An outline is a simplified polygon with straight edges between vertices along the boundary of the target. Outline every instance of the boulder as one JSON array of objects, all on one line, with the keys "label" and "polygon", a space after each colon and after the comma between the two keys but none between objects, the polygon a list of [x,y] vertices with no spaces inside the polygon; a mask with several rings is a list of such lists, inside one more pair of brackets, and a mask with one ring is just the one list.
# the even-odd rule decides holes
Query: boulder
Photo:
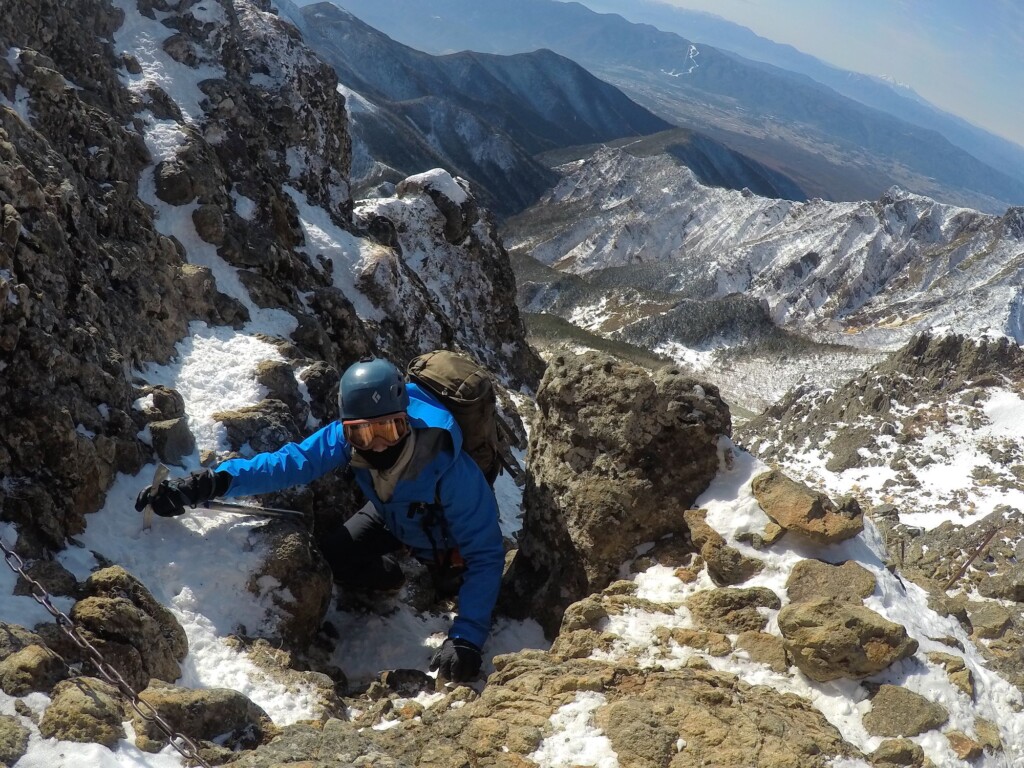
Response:
[{"label": "boulder", "polygon": [[175,419],[162,421],[154,421],[149,424],[153,447],[158,457],[166,464],[182,465],[183,460],[194,452],[196,445],[194,437],[189,428],[187,418],[181,417]]},{"label": "boulder", "polygon": [[945,708],[912,691],[896,685],[883,684],[876,695],[871,699],[871,710],[863,716],[863,724],[868,733],[874,736],[895,737],[905,737],[916,736],[930,730],[940,728],[948,719],[948,713]]},{"label": "boulder", "polygon": [[32,644],[5,658],[0,664],[0,690],[11,696],[20,697],[32,692],[41,692],[48,693],[55,684],[67,676],[65,661],[50,649],[40,644]]},{"label": "boulder", "polygon": [[28,747],[30,733],[28,728],[22,724],[18,717],[10,715],[0,715],[0,764],[10,766],[15,765],[25,753]]},{"label": "boulder", "polygon": [[937,652],[928,653],[928,659],[933,663],[943,666],[948,677],[951,682],[973,700],[975,696],[974,676],[972,670],[967,667],[963,657],[955,655]]},{"label": "boulder", "polygon": [[267,555],[248,581],[247,588],[256,595],[268,597],[274,606],[275,620],[274,633],[294,647],[307,647],[317,634],[329,605],[333,586],[333,578],[329,567],[307,531],[293,523],[282,521],[263,529]]},{"label": "boulder", "polygon": [[42,737],[82,743],[96,743],[111,748],[120,740],[126,738],[122,725],[125,715],[117,689],[105,682],[94,678],[79,677],[58,683],[51,695],[52,701],[39,722],[39,730]]},{"label": "boulder", "polygon": [[535,616],[550,635],[558,629],[563,611],[571,603],[601,589],[616,577],[620,564],[632,557],[637,546],[686,529],[683,514],[718,472],[718,437],[731,433],[730,415],[716,388],[681,374],[676,368],[664,368],[654,372],[595,352],[577,356],[565,353],[552,359],[538,392],[539,415],[530,435],[530,471],[524,498],[525,511],[519,550],[509,570],[501,607],[514,616]]},{"label": "boulder", "polygon": [[944,733],[951,748],[960,760],[967,761],[973,761],[982,756],[984,752],[984,745],[960,731],[954,730]]},{"label": "boulder", "polygon": [[[139,694],[140,698],[154,708],[173,730],[187,735],[194,740],[215,741],[232,749],[252,749],[264,740],[275,729],[268,715],[242,693],[229,689],[212,688],[197,690],[182,688],[159,681],[154,682]],[[160,729],[133,713],[132,722],[136,735],[136,745],[145,752],[158,752],[167,745],[167,738]]]},{"label": "boulder", "polygon": [[265,400],[256,405],[243,407],[236,410],[213,413],[214,420],[223,423],[227,430],[227,438],[232,450],[238,451],[247,444],[253,452],[262,452],[275,451],[285,444],[301,439],[301,434],[288,406],[283,402],[276,400]]},{"label": "boulder", "polygon": [[858,535],[863,529],[863,514],[854,499],[847,499],[840,507],[833,503],[827,496],[789,478],[777,469],[756,476],[752,482],[752,491],[760,506],[771,519],[784,529],[801,535],[820,545],[832,544]]},{"label": "boulder", "polygon": [[158,603],[140,582],[118,565],[95,571],[83,585],[84,598],[73,606],[70,616],[85,637],[94,643],[106,660],[121,673],[134,690],[141,690],[149,684],[150,677],[174,682],[180,675],[179,662],[184,659],[188,649],[186,634],[172,613]]},{"label": "boulder", "polygon": [[910,657],[918,650],[918,641],[908,637],[905,627],[889,621],[877,613],[863,606],[818,599],[811,601],[787,605],[778,613],[778,626],[785,641],[787,653],[793,661],[809,678],[821,682],[842,678],[863,678],[881,671],[897,661]]},{"label": "boulder", "polygon": [[19,625],[0,622],[0,661],[30,645],[41,644],[42,640],[39,635],[24,628]]},{"label": "boulder", "polygon": [[301,394],[292,366],[282,361],[266,360],[257,364],[255,373],[257,382],[268,390],[268,399],[281,401],[287,406],[296,424],[304,428],[311,410]]},{"label": "boulder", "polygon": [[774,671],[779,673],[786,672],[790,665],[784,642],[781,638],[764,632],[748,631],[740,632],[736,640],[736,649],[745,651],[752,661],[764,664]]},{"label": "boulder", "polygon": [[888,739],[882,742],[875,751],[871,753],[869,757],[873,768],[922,768],[924,764],[924,752],[921,746],[908,739],[901,738],[897,739]]},{"label": "boulder", "polygon": [[841,602],[860,603],[874,592],[876,581],[872,574],[856,562],[848,561],[835,565],[816,560],[802,560],[795,565],[791,572],[786,585],[788,597],[792,603],[822,598]]},{"label": "boulder", "polygon": [[710,577],[717,586],[728,586],[743,583],[764,568],[764,562],[755,558],[747,557],[734,548],[727,545],[722,537],[706,521],[706,510],[695,509],[684,512],[684,519],[690,531],[691,540],[704,560]]},{"label": "boulder", "polygon": [[768,588],[756,587],[754,588],[723,588],[699,592],[691,597],[687,602],[687,606],[693,615],[694,622],[701,628],[727,634],[764,630],[769,618],[759,608],[777,609],[782,605],[779,597]]}]

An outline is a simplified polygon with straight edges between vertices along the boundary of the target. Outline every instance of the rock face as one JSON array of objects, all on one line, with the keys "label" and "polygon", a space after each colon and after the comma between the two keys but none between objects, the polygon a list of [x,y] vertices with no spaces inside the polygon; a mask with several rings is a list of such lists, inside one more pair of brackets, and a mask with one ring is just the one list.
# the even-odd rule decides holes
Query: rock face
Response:
[{"label": "rock face", "polygon": [[321,729],[306,725],[288,726],[273,742],[233,761],[238,768],[266,768],[297,763],[298,759],[336,764],[525,766],[546,763],[546,738],[558,743],[550,717],[563,706],[583,703],[593,711],[593,723],[606,735],[623,768],[659,766],[745,768],[751,765],[824,768],[836,757],[858,754],[818,712],[800,698],[746,683],[729,674],[700,669],[656,671],[583,659],[556,662],[541,652],[529,651],[494,659],[497,670],[480,696],[467,702],[468,689],[457,689],[426,711],[383,731],[362,727],[360,722],[328,721]]},{"label": "rock face", "polygon": [[718,471],[718,437],[732,432],[729,413],[716,388],[666,368],[651,374],[640,367],[592,352],[578,356],[560,355],[551,362],[538,392],[539,416],[531,432],[529,453],[530,475],[525,494],[525,513],[519,548],[507,585],[507,610],[537,617],[548,632],[554,634],[566,605],[606,586],[638,545],[686,528],[683,515]]},{"label": "rock face", "polygon": [[941,705],[932,702],[920,695],[899,686],[884,684],[872,700],[872,710],[863,717],[865,727],[872,736],[903,737],[916,736],[929,730],[939,728],[948,720],[948,712]]}]

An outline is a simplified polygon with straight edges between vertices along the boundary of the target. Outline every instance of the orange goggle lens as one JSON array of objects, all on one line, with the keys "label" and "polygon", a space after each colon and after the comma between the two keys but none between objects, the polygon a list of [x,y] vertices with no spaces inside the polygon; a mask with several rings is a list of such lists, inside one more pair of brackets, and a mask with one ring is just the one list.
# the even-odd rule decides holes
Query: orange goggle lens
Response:
[{"label": "orange goggle lens", "polygon": [[365,450],[370,448],[377,437],[388,446],[396,444],[409,430],[408,418],[404,415],[400,415],[377,420],[343,422],[343,431],[346,440],[355,448]]}]

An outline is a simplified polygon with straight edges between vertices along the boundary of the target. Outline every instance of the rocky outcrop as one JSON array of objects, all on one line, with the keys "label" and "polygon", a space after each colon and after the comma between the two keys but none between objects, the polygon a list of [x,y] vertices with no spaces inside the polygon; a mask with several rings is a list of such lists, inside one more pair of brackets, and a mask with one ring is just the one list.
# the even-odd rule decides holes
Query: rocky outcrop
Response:
[{"label": "rocky outcrop", "polygon": [[[998,389],[1024,392],[1024,350],[1010,339],[974,339],[959,335],[922,333],[866,372],[834,390],[807,384],[796,387],[775,404],[737,430],[737,441],[765,460],[783,464],[807,450],[820,450],[830,473],[877,468],[884,481],[861,484],[860,498],[875,507],[899,499],[897,513],[949,509],[951,518],[959,515],[968,498],[991,491],[1011,494],[1024,491],[1024,448],[1013,438],[985,435],[984,426],[992,422],[985,405]],[[955,424],[975,435],[976,450],[991,459],[976,470],[971,487],[952,491],[930,490],[930,495],[922,495],[917,470],[934,465],[951,464],[955,457],[945,445],[929,445],[929,435]],[[811,471],[809,479],[824,482]]]},{"label": "rocky outcrop", "polygon": [[531,432],[529,453],[530,475],[525,493],[525,513],[519,548],[506,585],[506,610],[537,617],[550,634],[556,632],[566,605],[606,586],[639,545],[685,529],[684,513],[715,476],[719,466],[718,438],[731,432],[729,413],[716,388],[667,367],[652,374],[635,365],[591,352],[578,356],[563,353],[552,360],[538,392],[539,416]]},{"label": "rocky outcrop", "polygon": [[40,734],[45,738],[55,738],[65,741],[101,744],[110,748],[126,736],[122,724],[125,714],[116,688],[100,679],[80,677],[58,684],[51,694],[52,701],[39,723]]}]

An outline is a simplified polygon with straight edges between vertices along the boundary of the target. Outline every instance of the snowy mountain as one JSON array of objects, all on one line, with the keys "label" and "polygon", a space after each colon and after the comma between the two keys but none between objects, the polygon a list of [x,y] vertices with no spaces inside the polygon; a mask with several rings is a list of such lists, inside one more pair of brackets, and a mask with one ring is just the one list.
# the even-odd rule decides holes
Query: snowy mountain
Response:
[{"label": "snowy mountain", "polygon": [[705,186],[670,156],[636,157],[621,149],[604,149],[592,157],[561,168],[564,178],[542,202],[510,222],[505,237],[513,254],[527,255],[556,269],[583,276],[614,268],[624,269],[620,283],[629,285],[632,273],[642,272],[647,285],[685,297],[710,298],[742,293],[765,301],[772,322],[822,341],[872,348],[897,346],[923,328],[947,325],[972,335],[996,333],[1024,342],[1024,232],[1021,208],[1011,209],[1001,218],[947,205],[894,188],[876,201],[856,203],[794,202]]},{"label": "snowy mountain", "polygon": [[531,157],[549,149],[647,135],[671,126],[570,61],[547,50],[507,57],[466,52],[438,58],[403,46],[327,2],[292,10],[290,18],[298,18],[306,42],[333,66],[348,95],[354,143],[354,176],[358,189],[368,190],[381,181],[398,181],[405,176],[441,165],[475,183],[487,206],[501,213],[515,212],[534,202],[556,177]]},{"label": "snowy mountain", "polygon": [[857,102],[805,76],[736,56],[646,24],[634,24],[615,14],[598,14],[577,3],[531,0],[511,4],[497,0],[440,0],[427,4],[406,0],[350,0],[342,5],[365,22],[404,43],[435,54],[467,49],[508,54],[546,48],[571,58],[668,121],[710,136],[791,178],[810,195],[833,200],[872,199],[894,184],[948,203],[996,213],[1024,202],[1024,185],[1007,164],[989,165],[943,137],[929,121],[928,129]]}]

